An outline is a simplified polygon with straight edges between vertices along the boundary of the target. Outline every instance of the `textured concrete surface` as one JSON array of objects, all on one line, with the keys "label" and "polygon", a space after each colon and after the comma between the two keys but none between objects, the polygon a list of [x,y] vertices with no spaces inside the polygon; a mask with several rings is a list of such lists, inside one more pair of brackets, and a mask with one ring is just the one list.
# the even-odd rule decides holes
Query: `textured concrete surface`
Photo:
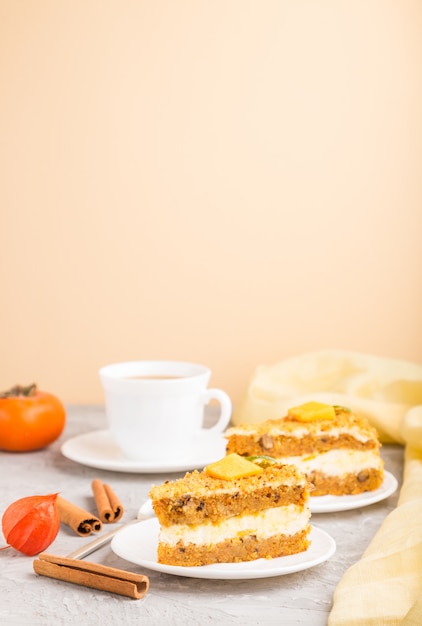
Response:
[{"label": "textured concrete surface", "polygon": [[[149,575],[150,590],[144,599],[138,601],[38,576],[33,573],[32,559],[9,548],[0,552],[0,623],[9,626],[32,624],[45,626],[65,624],[78,624],[107,626],[141,624],[194,626],[212,624],[253,626],[272,624],[322,626],[326,624],[335,588],[345,570],[359,558],[385,517],[396,505],[398,492],[384,501],[358,510],[335,513],[314,514],[312,522],[329,533],[337,543],[336,553],[329,561],[308,570],[288,575],[256,580],[232,581],[194,579],[147,571],[116,556],[108,545],[89,556],[87,560]],[[84,508],[96,512],[91,487],[92,478],[98,478],[110,484],[120,497],[125,507],[123,522],[135,517],[140,506],[147,497],[150,486],[169,478],[175,479],[180,474],[130,474],[93,469],[70,461],[61,454],[60,447],[65,440],[79,434],[107,427],[103,407],[70,406],[68,410],[67,426],[61,438],[46,450],[22,454],[0,452],[0,508],[1,514],[9,504],[20,497],[59,491],[67,499]],[[66,555],[91,540],[77,536],[63,524],[56,540],[47,550],[53,554]],[[398,446],[383,446],[382,453],[388,470],[401,482],[403,463],[403,449]]]}]

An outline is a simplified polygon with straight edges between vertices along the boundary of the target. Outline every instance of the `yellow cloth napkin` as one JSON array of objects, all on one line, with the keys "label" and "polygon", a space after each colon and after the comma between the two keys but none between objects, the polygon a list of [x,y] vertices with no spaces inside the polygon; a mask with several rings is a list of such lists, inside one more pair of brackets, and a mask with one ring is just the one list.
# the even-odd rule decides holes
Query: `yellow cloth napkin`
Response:
[{"label": "yellow cloth napkin", "polygon": [[357,353],[338,351],[324,351],[300,355],[271,366],[258,367],[241,401],[234,411],[233,424],[254,423],[285,415],[288,408],[312,400],[345,406],[358,413],[364,414],[377,429],[382,442],[406,445],[403,482],[397,507],[386,518],[360,560],[348,569],[335,590],[332,609],[328,621],[329,626],[422,626],[422,366],[402,361]]},{"label": "yellow cloth napkin", "polygon": [[422,625],[422,522],[422,451],[406,446],[404,480],[397,507],[387,516],[360,560],[348,569],[335,590],[332,609],[328,621],[329,626],[369,626],[413,624],[405,618],[418,610],[417,625]]},{"label": "yellow cloth napkin", "polygon": [[404,416],[412,406],[422,405],[422,366],[404,361],[357,353],[335,350],[327,350],[299,355],[270,366],[264,365],[258,366],[244,394],[234,411],[232,421],[235,425],[242,423],[256,423],[285,415],[288,408],[312,400],[345,406],[354,411],[365,415],[376,428],[383,443],[405,443],[401,428]]}]

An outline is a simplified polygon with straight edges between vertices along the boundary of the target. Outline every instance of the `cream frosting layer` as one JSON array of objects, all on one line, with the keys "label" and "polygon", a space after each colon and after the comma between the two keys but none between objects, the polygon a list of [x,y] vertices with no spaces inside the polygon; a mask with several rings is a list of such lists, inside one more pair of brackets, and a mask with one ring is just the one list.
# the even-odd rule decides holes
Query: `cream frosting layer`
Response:
[{"label": "cream frosting layer", "polygon": [[[359,427],[347,426],[343,427],[334,427],[329,429],[331,430],[316,428],[311,434],[316,437],[323,436],[328,436],[336,439],[342,435],[348,435],[361,442],[366,442],[373,439],[373,435],[363,432]],[[286,429],[281,426],[273,426],[267,430],[269,436],[276,437],[283,436],[301,439],[309,433],[309,429],[305,426],[299,425],[293,428],[291,426],[291,422],[289,422],[290,428]],[[247,428],[233,426],[227,431],[226,435],[239,435],[250,436],[253,432],[251,427]]]},{"label": "cream frosting layer", "polygon": [[342,449],[337,449],[314,455],[292,456],[278,458],[277,461],[288,464],[294,464],[302,473],[308,473],[314,470],[320,471],[331,476],[339,476],[349,473],[356,473],[368,468],[383,469],[383,461],[379,454],[373,451],[369,451]]},{"label": "cream frosting layer", "polygon": [[310,511],[308,507],[300,507],[296,505],[288,505],[269,509],[253,514],[237,516],[224,520],[218,523],[207,523],[195,526],[180,524],[160,528],[159,542],[174,546],[179,540],[186,544],[190,543],[200,545],[216,544],[226,540],[253,533],[259,539],[264,539],[278,534],[293,535],[301,531],[307,526],[310,516]]}]

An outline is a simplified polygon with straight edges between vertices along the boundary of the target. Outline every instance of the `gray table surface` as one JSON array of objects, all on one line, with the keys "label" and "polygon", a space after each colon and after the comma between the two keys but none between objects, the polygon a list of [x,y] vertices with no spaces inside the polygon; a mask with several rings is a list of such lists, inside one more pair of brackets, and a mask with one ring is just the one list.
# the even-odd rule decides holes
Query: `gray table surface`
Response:
[{"label": "gray table surface", "polygon": [[[116,556],[108,545],[88,556],[87,560],[148,575],[151,589],[143,599],[135,600],[35,575],[32,568],[32,559],[9,548],[0,552],[0,623],[5,625],[30,624],[42,625],[75,624],[91,625],[140,624],[197,626],[211,623],[224,625],[239,624],[246,626],[270,624],[319,626],[326,624],[335,588],[347,568],[358,560],[388,513],[397,505],[398,491],[384,501],[357,510],[313,515],[312,523],[328,532],[337,541],[336,553],[326,562],[304,571],[286,575],[255,580],[207,580],[182,577],[145,570]],[[102,406],[68,406],[66,428],[60,439],[44,450],[20,454],[0,452],[0,509],[1,515],[8,505],[20,497],[57,492],[75,504],[92,512],[96,511],[91,489],[92,478],[99,478],[113,487],[125,506],[124,522],[135,518],[141,504],[147,499],[150,486],[184,474],[148,474],[115,472],[87,467],[65,458],[61,453],[61,446],[68,438],[108,427]],[[54,554],[66,555],[96,537],[81,538],[63,524],[56,539],[47,551]],[[403,449],[399,446],[383,446],[382,451],[386,469],[396,476],[401,486],[403,465]],[[102,534],[112,526],[104,525]]]}]

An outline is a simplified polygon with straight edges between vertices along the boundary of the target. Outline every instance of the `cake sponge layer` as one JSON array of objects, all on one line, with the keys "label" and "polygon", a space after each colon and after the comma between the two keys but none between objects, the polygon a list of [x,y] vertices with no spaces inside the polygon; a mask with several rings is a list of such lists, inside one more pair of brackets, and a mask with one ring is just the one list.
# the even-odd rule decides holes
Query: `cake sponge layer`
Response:
[{"label": "cake sponge layer", "polygon": [[224,540],[216,544],[208,545],[200,545],[185,543],[181,540],[175,545],[160,543],[158,549],[158,561],[162,563],[168,563],[181,566],[201,566],[216,563],[229,563],[245,561],[250,561],[261,558],[274,558],[299,553],[307,550],[309,546],[308,534],[311,527],[307,526],[302,531],[292,535],[277,534],[265,539],[259,539],[253,534],[246,534],[240,537]]},{"label": "cake sponge layer", "polygon": [[277,458],[284,456],[297,456],[306,454],[327,452],[329,450],[342,448],[349,449],[379,451],[380,446],[376,430],[370,426],[366,420],[353,414],[349,411],[336,407],[334,419],[304,423],[284,417],[256,424],[247,424],[229,428],[225,435],[228,440],[227,447],[227,453],[235,453],[245,456],[252,456],[267,455]]},{"label": "cake sponge layer", "polygon": [[227,518],[291,504],[301,507],[308,504],[309,496],[308,482],[295,466],[288,465],[280,467],[276,466],[268,468],[260,475],[230,480],[223,480],[210,477],[207,473],[196,471],[186,474],[184,478],[157,486],[153,486],[150,492],[154,510],[161,525],[168,526],[175,524],[197,525],[208,522],[215,523]]},{"label": "cake sponge layer", "polygon": [[308,478],[313,486],[312,495],[317,496],[330,494],[335,496],[352,495],[360,494],[366,491],[372,491],[380,487],[384,479],[384,473],[382,469],[372,468],[366,468],[355,474],[351,473],[340,476],[328,475],[319,471],[312,471],[308,474]]}]

